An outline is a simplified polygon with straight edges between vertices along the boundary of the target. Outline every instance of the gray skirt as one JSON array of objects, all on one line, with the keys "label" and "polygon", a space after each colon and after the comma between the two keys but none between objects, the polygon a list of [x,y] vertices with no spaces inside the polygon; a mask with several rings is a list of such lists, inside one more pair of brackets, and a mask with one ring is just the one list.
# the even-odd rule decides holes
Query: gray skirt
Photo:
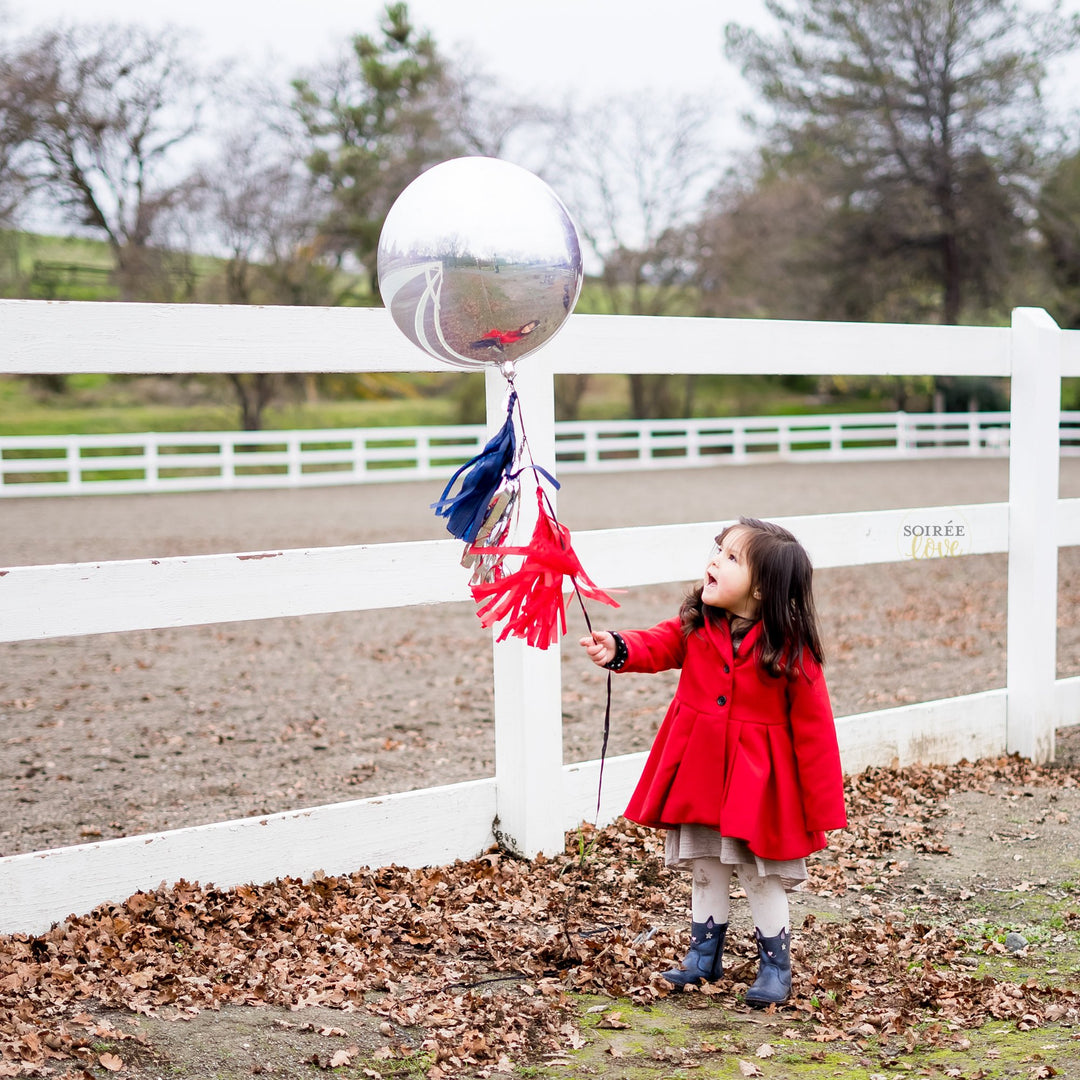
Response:
[{"label": "gray skirt", "polygon": [[743,840],[724,836],[715,830],[701,825],[687,824],[667,829],[665,839],[665,862],[668,867],[690,869],[693,859],[706,857],[719,858],[723,863],[738,867],[753,868],[759,876],[777,875],[786,890],[793,890],[808,878],[805,859],[785,860],[769,860],[754,855]]}]

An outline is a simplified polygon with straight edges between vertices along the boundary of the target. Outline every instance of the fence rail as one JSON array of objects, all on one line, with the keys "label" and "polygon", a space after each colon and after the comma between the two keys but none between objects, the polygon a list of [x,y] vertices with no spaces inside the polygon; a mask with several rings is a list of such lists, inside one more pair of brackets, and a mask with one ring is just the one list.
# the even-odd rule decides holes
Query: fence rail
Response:
[{"label": "fence rail", "polygon": [[[0,436],[0,497],[10,497],[314,486],[444,478],[481,448],[488,434],[482,424],[364,429],[333,429],[262,432],[223,432]],[[769,461],[878,460],[892,458],[1008,455],[1010,432],[1009,412],[929,413],[890,412],[801,416],[775,416],[644,421],[557,422],[554,429],[556,464],[563,473],[673,468]],[[1062,455],[1080,455],[1080,411],[1062,412],[1059,431]]]},{"label": "fence rail", "polygon": [[[1080,678],[1056,679],[1057,548],[1080,543],[1080,498],[1060,499],[1061,377],[1080,377],[1080,331],[1061,331],[1041,309],[1018,309],[1009,328],[904,326],[697,319],[572,316],[561,335],[520,369],[516,384],[528,414],[530,448],[541,463],[567,452],[554,421],[555,372],[711,373],[752,374],[927,374],[1011,377],[1008,502],[958,507],[971,529],[970,552],[1008,552],[1007,658],[1004,688],[840,719],[837,728],[846,770],[895,761],[954,761],[1009,750],[1042,762],[1053,758],[1055,727],[1080,719]],[[110,841],[0,858],[0,932],[41,930],[67,914],[185,877],[224,887],[288,874],[339,873],[392,861],[420,865],[474,855],[497,837],[527,855],[562,847],[565,831],[593,813],[598,762],[562,763],[560,649],[536,650],[515,638],[493,646],[495,776],[461,784]],[[379,607],[464,599],[459,543],[445,540],[259,554],[257,559],[230,554],[0,569],[0,632],[12,641]],[[0,301],[0,372],[355,371],[431,370],[438,367],[396,334],[385,311],[249,308]],[[699,573],[700,552],[722,522],[701,522],[578,533],[575,548],[603,588],[687,581]],[[787,518],[818,566],[853,566],[902,561],[896,532],[911,515],[940,513],[940,506]],[[641,754],[608,761],[600,819],[618,814],[641,766]],[[487,413],[497,425],[503,417],[505,387],[496,369],[487,372]],[[649,450],[614,446],[637,469],[657,458],[655,433]],[[775,432],[749,431],[746,458],[780,442]],[[824,429],[791,437],[824,444],[815,452],[833,454],[834,437]],[[970,454],[972,435],[961,431],[950,450]],[[534,522],[523,512],[516,533],[527,537]],[[581,466],[591,460],[583,440]]]}]

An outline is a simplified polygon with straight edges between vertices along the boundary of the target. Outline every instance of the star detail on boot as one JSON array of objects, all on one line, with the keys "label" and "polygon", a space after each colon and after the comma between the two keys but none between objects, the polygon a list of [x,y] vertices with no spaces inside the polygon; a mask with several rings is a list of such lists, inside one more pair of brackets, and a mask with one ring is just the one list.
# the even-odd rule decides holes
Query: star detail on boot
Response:
[{"label": "star detail on boot", "polygon": [[722,953],[727,924],[717,924],[710,916],[705,923],[692,922],[690,948],[680,967],[662,973],[663,978],[677,987],[682,988],[699,985],[703,982],[713,982],[723,976]]}]

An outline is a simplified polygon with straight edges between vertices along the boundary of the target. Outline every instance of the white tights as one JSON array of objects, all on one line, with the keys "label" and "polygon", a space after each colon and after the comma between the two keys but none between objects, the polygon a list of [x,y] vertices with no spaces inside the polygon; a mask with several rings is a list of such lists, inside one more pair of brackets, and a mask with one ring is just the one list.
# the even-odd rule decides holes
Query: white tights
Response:
[{"label": "white tights", "polygon": [[[734,867],[712,856],[692,859],[692,921],[703,924],[711,916],[716,924],[728,923],[730,913],[730,886]],[[752,867],[740,865],[738,869],[739,880],[746,893],[755,925],[764,937],[772,937],[788,926],[789,912],[786,890],[777,876],[761,877]]]}]

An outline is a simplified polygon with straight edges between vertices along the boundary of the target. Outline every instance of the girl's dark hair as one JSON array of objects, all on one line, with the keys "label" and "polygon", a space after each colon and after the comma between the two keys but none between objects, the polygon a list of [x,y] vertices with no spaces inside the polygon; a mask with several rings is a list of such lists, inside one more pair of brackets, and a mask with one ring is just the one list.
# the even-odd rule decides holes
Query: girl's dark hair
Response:
[{"label": "girl's dark hair", "polygon": [[[720,545],[734,528],[747,532],[743,553],[749,567],[751,590],[761,593],[759,614],[763,627],[757,650],[758,663],[769,674],[793,679],[797,676],[805,653],[809,652],[819,664],[825,662],[812,590],[812,566],[808,554],[791,532],[774,523],[743,517],[724,529],[715,540]],[[685,597],[680,612],[683,631],[688,634],[719,616],[719,611],[702,603],[702,588],[700,584]]]}]

